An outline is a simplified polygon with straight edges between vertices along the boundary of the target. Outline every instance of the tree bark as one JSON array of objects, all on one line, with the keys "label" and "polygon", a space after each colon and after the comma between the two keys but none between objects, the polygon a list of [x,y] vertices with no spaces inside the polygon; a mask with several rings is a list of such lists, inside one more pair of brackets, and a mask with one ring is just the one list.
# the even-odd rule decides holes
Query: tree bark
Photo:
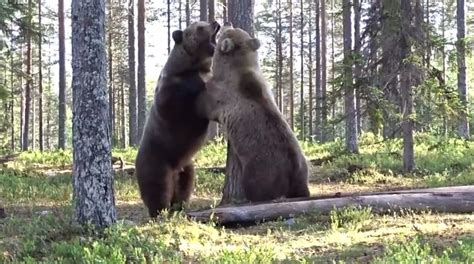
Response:
[{"label": "tree bark", "polygon": [[43,36],[42,27],[42,5],[41,0],[38,1],[39,33],[38,48],[39,66],[38,73],[39,77],[38,84],[39,93],[38,97],[39,121],[39,148],[41,152],[44,150],[44,138],[43,131],[44,133],[43,122],[43,74],[42,69],[43,71],[42,58],[42,40]]},{"label": "tree bark", "polygon": [[[223,192],[223,196],[220,203],[225,204],[244,201],[244,195],[241,183],[241,177],[242,169],[237,156],[233,151],[232,142],[228,140],[227,151],[227,155],[226,168]],[[229,17],[234,26],[235,27],[239,27],[253,35],[253,20],[254,0],[236,1],[238,0],[229,0]]]},{"label": "tree bark", "polygon": [[464,109],[460,114],[460,121],[458,127],[458,134],[461,138],[468,139],[470,138],[470,133],[468,117],[469,108],[468,107],[468,92],[466,80],[466,61],[465,57],[466,43],[467,41],[465,35],[466,35],[465,22],[465,0],[457,0],[457,41],[456,45],[457,53],[457,81],[459,96],[462,105]]},{"label": "tree bark", "polygon": [[312,1],[310,1],[309,4],[308,13],[309,11],[308,20],[308,74],[309,84],[308,90],[309,88],[308,109],[308,135],[310,138],[313,134],[313,78],[313,54],[312,49],[313,45],[312,28],[312,14],[311,12],[312,8],[312,4],[311,6]]},{"label": "tree bark", "polygon": [[228,0],[228,14],[230,22],[235,26],[239,27],[250,34],[252,37],[254,34],[254,10],[255,0]]},{"label": "tree bark", "polygon": [[121,81],[120,98],[120,114],[121,120],[120,124],[121,134],[121,147],[124,148],[126,147],[126,137],[125,112],[125,89],[124,85],[125,81],[124,81],[123,77],[121,77]]},{"label": "tree bark", "polygon": [[108,111],[109,105],[107,91],[107,64],[105,45],[105,4],[104,0],[84,2],[80,0],[73,0],[71,9],[72,23],[72,61],[73,79],[72,83],[73,93],[73,197],[75,208],[75,220],[82,225],[91,224],[97,228],[102,228],[116,222],[116,216],[111,157],[111,137],[108,119],[110,118]]},{"label": "tree bark", "polygon": [[455,187],[435,189],[400,191],[377,194],[353,195],[342,197],[317,199],[313,198],[306,200],[294,199],[300,201],[287,201],[272,203],[248,204],[235,207],[224,207],[200,211],[190,212],[187,215],[195,220],[204,222],[213,221],[223,225],[252,223],[275,220],[282,218],[290,218],[315,212],[322,214],[328,214],[333,210],[350,206],[365,207],[370,207],[379,213],[408,210],[421,211],[431,210],[436,212],[453,213],[472,213],[474,210],[474,186],[462,186],[460,187]]},{"label": "tree bark", "polygon": [[300,120],[300,139],[304,141],[305,135],[305,126],[304,115],[305,111],[304,100],[304,25],[304,4],[303,0],[300,0],[300,114],[299,112]]},{"label": "tree bark", "polygon": [[[24,117],[25,113],[24,109],[25,105],[25,101],[24,94],[25,96],[23,85],[23,74],[20,74],[19,79],[20,95],[21,93],[20,100],[20,117],[19,138],[19,145],[21,150],[23,150],[23,139],[24,121]],[[19,52],[20,68],[20,72],[23,73],[23,46],[24,45],[20,44]]]},{"label": "tree bark", "polygon": [[128,57],[129,91],[129,103],[128,107],[129,111],[129,146],[138,146],[137,125],[137,91],[136,82],[135,59],[135,34],[134,21],[135,17],[134,12],[134,0],[129,0],[128,13]]},{"label": "tree bark", "polygon": [[66,90],[65,56],[65,35],[64,12],[64,0],[58,0],[58,19],[59,27],[58,31],[59,41],[59,96],[58,123],[58,149],[65,149],[66,133],[65,135],[66,112]]},{"label": "tree bark", "polygon": [[113,24],[113,17],[112,10],[113,12],[112,4],[112,0],[108,0],[108,29],[107,27],[108,33],[107,41],[108,47],[107,53],[108,59],[108,82],[109,88],[108,86],[109,92],[108,90],[109,96],[109,115],[110,129],[112,141],[112,144],[114,144],[115,127],[115,123],[114,98],[114,77],[113,72],[114,72],[113,49],[113,29],[114,31]]},{"label": "tree bark", "polygon": [[343,29],[344,63],[344,79],[343,90],[345,94],[345,113],[346,117],[345,122],[345,132],[346,150],[350,153],[358,153],[357,127],[357,118],[355,108],[355,100],[353,84],[353,75],[352,68],[353,64],[351,44],[352,37],[351,36],[352,32],[351,27],[351,5],[350,0],[343,0]]},{"label": "tree bark", "polygon": [[200,21],[207,21],[208,15],[208,0],[200,0]]},{"label": "tree bark", "polygon": [[191,17],[190,5],[189,0],[186,0],[185,4],[186,26],[189,26],[190,24],[190,15]]},{"label": "tree bark", "polygon": [[320,12],[321,24],[321,97],[321,136],[320,140],[323,142],[327,141],[327,123],[328,119],[327,114],[327,87],[327,56],[326,58],[327,52],[327,37],[326,4],[326,0],[321,0],[321,8]]},{"label": "tree bark", "polygon": [[215,21],[215,1],[213,0],[209,0],[208,5],[209,5],[208,8],[209,13],[208,14],[208,21],[211,22]]},{"label": "tree bark", "polygon": [[[15,105],[15,99],[14,78],[14,67],[13,52],[11,52],[10,55],[10,87],[11,91],[10,92],[10,100],[11,108],[10,112],[11,132],[11,144],[10,146],[12,151],[15,151],[16,146],[15,141],[15,121],[14,113]],[[12,37],[11,41],[11,45],[12,51],[14,48],[14,42]]]},{"label": "tree bark", "polygon": [[167,50],[168,54],[170,54],[171,46],[171,10],[170,5],[171,7],[171,1],[169,0],[167,0]]},{"label": "tree bark", "polygon": [[290,103],[289,101],[290,107],[290,127],[294,132],[294,94],[293,65],[293,7],[292,0],[288,0],[289,8],[289,42],[290,56],[289,65],[290,71],[289,69],[290,85],[289,95]]},{"label": "tree bark", "polygon": [[29,125],[30,121],[31,101],[31,94],[32,74],[31,76],[32,52],[31,46],[32,42],[31,23],[32,4],[32,0],[28,0],[28,10],[29,14],[27,19],[28,19],[27,37],[27,47],[26,70],[26,75],[27,75],[25,91],[25,107],[24,112],[25,116],[24,118],[23,137],[22,150],[25,151],[29,149]]},{"label": "tree bark", "polygon": [[315,76],[315,101],[316,105],[315,106],[314,135],[317,140],[321,140],[321,114],[322,106],[321,102],[322,97],[321,82],[321,46],[320,39],[321,41],[320,26],[320,0],[315,0],[315,32],[316,36],[315,45],[316,45],[315,50],[316,61],[315,70],[316,71]]},{"label": "tree bark", "polygon": [[138,69],[137,78],[138,84],[137,88],[138,106],[138,126],[137,135],[139,142],[142,136],[144,127],[146,120],[147,111],[146,106],[146,94],[145,71],[145,0],[138,0],[138,20],[137,24],[138,38]]},{"label": "tree bark", "polygon": [[[354,76],[356,80],[360,80],[361,70],[362,67],[360,62],[361,56],[361,34],[360,30],[361,12],[361,5],[360,0],[354,0],[353,6],[354,12],[354,51],[356,59],[354,63]],[[361,105],[361,87],[357,86],[355,94],[356,96],[356,108],[357,128],[357,132],[360,134],[362,131]]]}]

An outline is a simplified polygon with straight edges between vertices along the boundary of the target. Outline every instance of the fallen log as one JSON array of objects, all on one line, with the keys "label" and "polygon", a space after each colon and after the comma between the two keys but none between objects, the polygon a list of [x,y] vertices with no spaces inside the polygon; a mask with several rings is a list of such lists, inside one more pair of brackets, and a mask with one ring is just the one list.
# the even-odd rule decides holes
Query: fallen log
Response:
[{"label": "fallen log", "polygon": [[13,161],[21,154],[19,153],[14,153],[16,154],[11,154],[4,156],[0,157],[0,164],[2,164],[8,162]]},{"label": "fallen log", "polygon": [[429,210],[438,212],[461,213],[467,213],[474,212],[474,186],[461,186],[459,187],[449,187],[425,189],[398,191],[394,193],[387,192],[375,193],[364,195],[355,195],[342,197],[314,199],[294,201],[288,201],[272,203],[246,204],[233,207],[220,207],[200,211],[188,212],[187,215],[191,218],[203,222],[207,222],[212,221],[222,225],[246,224],[258,222],[275,220],[279,218],[289,218],[315,212],[323,214],[327,214],[335,208],[341,208],[353,205],[364,207],[371,207],[377,212],[381,212],[396,211],[401,209],[417,211]]}]

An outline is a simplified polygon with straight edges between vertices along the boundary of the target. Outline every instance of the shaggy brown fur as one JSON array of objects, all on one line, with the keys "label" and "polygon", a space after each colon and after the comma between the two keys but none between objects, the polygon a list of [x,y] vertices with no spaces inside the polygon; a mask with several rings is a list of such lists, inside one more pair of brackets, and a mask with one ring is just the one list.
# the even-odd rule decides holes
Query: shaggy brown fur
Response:
[{"label": "shaggy brown fur", "polygon": [[242,185],[246,198],[253,202],[282,198],[305,197],[309,197],[308,180],[308,168],[306,160],[293,133],[277,108],[272,95],[259,69],[257,51],[260,45],[258,40],[250,37],[246,32],[240,29],[235,29],[230,25],[226,25],[221,31],[213,61],[213,77],[207,86],[207,91],[202,94],[198,100],[199,112],[210,119],[223,123],[242,169]]},{"label": "shaggy brown fur", "polygon": [[194,176],[194,168],[191,160],[194,155],[204,143],[209,121],[197,115],[195,105],[197,97],[205,90],[205,83],[202,76],[209,74],[215,46],[215,37],[220,26],[217,22],[211,25],[205,22],[195,22],[183,31],[172,32],[175,45],[160,76],[155,93],[154,101],[149,114],[136,160],[136,174],[141,196],[149,211],[150,217],[156,217],[162,209],[168,209],[175,205],[179,207],[189,200],[193,190]]}]

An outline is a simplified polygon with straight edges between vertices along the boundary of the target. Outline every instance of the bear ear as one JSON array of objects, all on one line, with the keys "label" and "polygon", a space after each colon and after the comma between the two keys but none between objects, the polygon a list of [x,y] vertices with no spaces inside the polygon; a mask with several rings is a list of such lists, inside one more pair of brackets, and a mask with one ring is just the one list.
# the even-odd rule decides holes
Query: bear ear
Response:
[{"label": "bear ear", "polygon": [[261,45],[259,40],[257,38],[253,38],[251,39],[250,39],[246,41],[249,48],[253,50],[254,51],[258,50],[260,46]]},{"label": "bear ear", "polygon": [[175,43],[177,44],[181,44],[183,40],[183,31],[179,30],[177,30],[172,33],[172,37]]},{"label": "bear ear", "polygon": [[235,45],[233,41],[229,38],[225,38],[222,42],[220,46],[220,51],[225,54],[230,52],[234,49]]}]

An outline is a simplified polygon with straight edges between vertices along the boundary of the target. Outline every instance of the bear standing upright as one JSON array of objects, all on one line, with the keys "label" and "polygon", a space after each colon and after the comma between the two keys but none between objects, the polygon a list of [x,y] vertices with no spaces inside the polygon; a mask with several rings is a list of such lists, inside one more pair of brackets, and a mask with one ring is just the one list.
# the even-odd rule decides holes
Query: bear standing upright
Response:
[{"label": "bear standing upright", "polygon": [[207,89],[199,96],[198,103],[199,113],[211,120],[216,120],[224,125],[242,174],[240,182],[246,199],[252,202],[256,202],[281,198],[309,197],[310,193],[308,186],[308,165],[296,138],[276,106],[270,90],[264,79],[259,67],[257,50],[260,46],[258,39],[250,37],[248,33],[227,23],[221,30],[213,60],[213,77],[207,84]]},{"label": "bear standing upright", "polygon": [[169,209],[173,204],[181,205],[189,200],[193,190],[194,178],[194,167],[192,163],[192,157],[204,144],[209,121],[197,115],[195,107],[196,98],[205,90],[205,80],[211,73],[212,58],[216,42],[216,35],[220,27],[219,23],[194,22],[183,31],[178,30],[173,32],[172,36],[175,44],[161,73],[155,91],[154,100],[149,113],[140,144],[135,164],[136,168],[136,175],[142,200],[147,207],[151,217],[156,217],[162,209]]}]

